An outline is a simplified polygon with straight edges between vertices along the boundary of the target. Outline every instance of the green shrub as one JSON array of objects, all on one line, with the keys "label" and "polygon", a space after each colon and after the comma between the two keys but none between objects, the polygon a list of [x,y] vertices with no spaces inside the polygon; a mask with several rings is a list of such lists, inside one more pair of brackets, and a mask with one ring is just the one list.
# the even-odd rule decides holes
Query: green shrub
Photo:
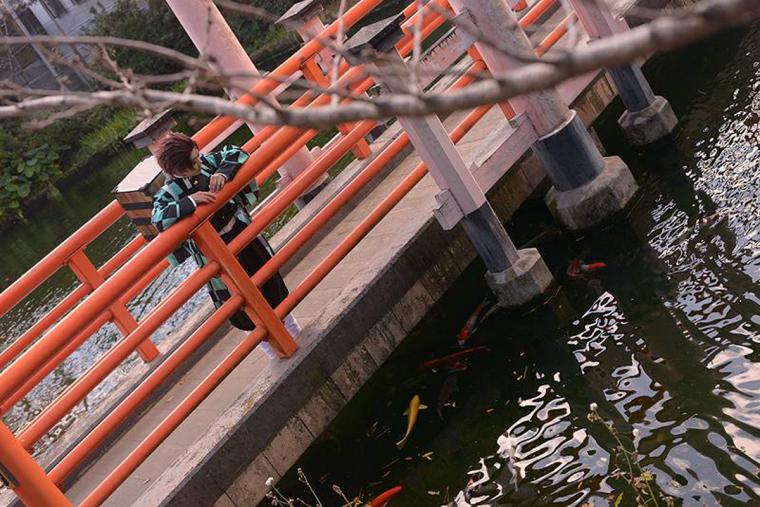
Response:
[{"label": "green shrub", "polygon": [[131,110],[117,110],[101,124],[92,125],[96,127],[80,139],[78,148],[69,164],[67,172],[72,170],[76,170],[87,164],[87,162],[95,156],[103,152],[112,150],[117,146],[121,145],[121,141],[134,127],[138,123],[136,113]]},{"label": "green shrub", "polygon": [[133,111],[101,108],[81,114],[75,118],[62,120],[42,130],[32,130],[19,121],[7,120],[0,131],[0,214],[0,223],[11,217],[21,216],[24,203],[35,197],[45,195],[52,185],[63,176],[82,169],[94,156],[113,150],[137,122]]},{"label": "green shrub", "polygon": [[18,154],[14,158],[7,157],[8,165],[3,164],[3,169],[0,173],[0,217],[4,218],[8,216],[20,216],[23,203],[35,192],[46,190],[48,186],[60,176],[61,172],[59,164],[59,150],[66,150],[65,145],[53,150],[48,144],[42,144]]},{"label": "green shrub", "polygon": [[[92,35],[108,35],[144,41],[170,48],[192,56],[198,55],[197,51],[164,0],[118,0],[114,8],[109,12],[102,8],[94,10],[94,17],[85,31]],[[269,21],[229,11],[223,11],[223,15],[247,52],[251,53],[262,48],[277,47],[280,40],[293,38],[282,28]],[[130,69],[141,74],[164,74],[182,70],[176,63],[144,53],[125,49],[113,49],[113,56],[121,67]],[[255,0],[246,2],[263,8],[275,15],[281,14],[297,1],[295,0]],[[147,2],[147,9],[140,6]]]}]

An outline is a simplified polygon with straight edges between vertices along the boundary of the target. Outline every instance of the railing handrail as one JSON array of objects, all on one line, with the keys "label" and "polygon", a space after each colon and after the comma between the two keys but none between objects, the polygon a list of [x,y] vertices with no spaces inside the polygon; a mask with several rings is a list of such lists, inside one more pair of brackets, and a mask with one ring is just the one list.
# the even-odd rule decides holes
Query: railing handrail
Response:
[{"label": "railing handrail", "polygon": [[0,295],[0,317],[3,316],[59,269],[64,266],[70,257],[93,241],[99,235],[110,227],[120,218],[124,215],[124,211],[115,199],[89,220],[9,286]]},{"label": "railing handrail", "polygon": [[[0,378],[0,399],[6,399],[13,391],[23,383],[23,379],[51,355],[50,350],[57,350],[82,329],[86,322],[103,312],[118,295],[128,290],[140,277],[144,269],[162,261],[192,234],[191,233],[221,207],[225,203],[245,187],[257,174],[286,150],[299,136],[301,129],[290,127],[280,127],[272,137],[258,148],[241,167],[235,177],[220,191],[214,204],[199,206],[192,215],[180,221],[154,239],[135,255],[130,262],[121,267],[99,287],[93,291],[85,301],[75,308],[42,338],[32,345],[13,363],[9,365]],[[342,76],[339,82],[350,82],[354,75],[350,70]],[[320,103],[328,101],[330,97],[323,93],[311,101]],[[362,0],[370,3],[378,0]]]},{"label": "railing handrail", "polygon": [[[23,275],[0,294],[0,318],[18,304],[59,269],[66,265],[66,260],[85,247],[116,222],[124,213],[118,202],[114,200]],[[273,79],[275,75],[281,77],[291,68],[290,74],[300,71],[301,58],[308,58],[319,52],[321,45],[320,41],[337,32],[339,22],[335,21],[330,25],[316,38],[309,42],[271,73],[254,87],[252,93],[260,93],[257,87],[268,86],[275,88],[281,84],[283,80]],[[367,12],[379,4],[381,0],[362,0],[346,12],[343,27],[348,28],[357,22]],[[216,117],[196,134],[196,141],[203,146],[214,140],[218,136],[206,130],[213,125],[221,131],[236,119],[229,117]],[[46,329],[42,329],[39,333],[28,337],[9,351],[14,354],[5,354],[12,359],[22,350],[31,344]],[[267,126],[267,135],[253,136],[249,150],[261,145],[280,128],[276,127],[270,130]],[[120,264],[119,259],[115,259],[120,252],[103,265],[105,278]],[[307,91],[296,102],[300,105],[306,105],[313,94]],[[342,79],[353,77],[357,71],[341,75]],[[138,236],[126,249],[141,241]],[[243,102],[251,96],[243,96],[237,102]],[[264,178],[257,178],[258,183],[262,183]],[[6,362],[0,364],[0,369],[4,366]],[[0,394],[0,400],[5,398]]]},{"label": "railing handrail", "polygon": [[[164,301],[139,323],[138,327],[110,350],[79,379],[71,385],[50,405],[25,428],[19,436],[24,445],[31,446],[123,360],[134,348],[135,344],[157,329],[162,322],[177,309],[204,283],[215,273],[207,272],[206,276],[200,277],[200,272],[196,271],[168,296]],[[321,153],[314,163],[313,174],[322,174],[346,153],[352,144],[376,124],[372,121],[364,123],[364,128],[346,133],[346,138],[339,144]],[[76,339],[68,342],[65,348],[56,354],[57,361],[52,359],[8,399],[0,405],[0,409],[6,409],[27,393],[37,382],[54,368],[67,356],[70,350],[77,348],[87,333],[80,333]],[[282,208],[270,215],[264,226],[273,219],[299,195],[300,191],[292,188],[274,203],[283,202]],[[288,154],[300,148],[317,131],[308,131],[278,156],[287,158]],[[352,85],[356,93],[360,93],[372,84],[372,80],[368,78],[361,82]],[[177,297],[186,286],[196,287],[190,293]],[[235,252],[242,248],[244,243],[236,241],[237,249],[231,243],[230,248]],[[342,78],[351,82],[358,69]],[[327,97],[319,97],[313,102],[317,104],[326,102]],[[257,173],[256,180],[266,179],[269,175]],[[252,140],[260,142],[262,132],[258,132]],[[277,166],[278,158],[268,166]],[[257,285],[264,284],[265,279]]]},{"label": "railing handrail", "polygon": [[[124,215],[124,211],[115,199],[105,207],[8,287],[0,295],[0,317],[3,316],[43,283],[59,269],[66,265],[66,260],[94,240]],[[280,77],[298,72],[302,58],[308,58],[309,53],[317,54],[322,44],[315,38],[304,46],[254,87],[251,93],[258,94],[258,88],[266,86],[269,92],[281,85],[281,80],[272,79],[276,76]],[[382,0],[362,0],[346,12],[343,25],[348,28],[357,22],[367,12],[379,4]],[[214,140],[216,136],[211,136],[207,128],[219,128],[219,133],[236,120],[231,117],[217,117],[196,134],[196,140],[203,147]],[[337,32],[339,22],[335,21],[320,34],[318,39],[325,39]],[[249,95],[245,95],[238,101],[244,103],[249,99],[254,99]],[[308,97],[308,92],[303,95]]]}]

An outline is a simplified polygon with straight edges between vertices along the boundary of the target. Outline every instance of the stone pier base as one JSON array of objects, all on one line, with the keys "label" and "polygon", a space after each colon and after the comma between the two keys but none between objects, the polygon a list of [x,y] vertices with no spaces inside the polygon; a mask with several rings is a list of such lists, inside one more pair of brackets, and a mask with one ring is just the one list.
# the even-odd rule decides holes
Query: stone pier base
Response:
[{"label": "stone pier base", "polygon": [[499,305],[503,307],[517,307],[525,304],[533,300],[545,292],[553,284],[553,277],[536,248],[518,250],[519,260],[507,270],[497,273],[486,272],[486,280],[491,290],[497,297]]},{"label": "stone pier base", "polygon": [[644,110],[636,112],[625,111],[618,121],[628,142],[634,146],[644,146],[662,139],[670,134],[678,123],[678,119],[668,101],[661,96],[657,96],[652,104]]},{"label": "stone pier base", "polygon": [[574,231],[585,230],[603,221],[623,209],[637,191],[638,187],[628,167],[618,156],[604,158],[604,169],[595,179],[580,187],[565,191],[559,191],[552,187],[545,197],[545,201],[556,220],[565,228]]}]

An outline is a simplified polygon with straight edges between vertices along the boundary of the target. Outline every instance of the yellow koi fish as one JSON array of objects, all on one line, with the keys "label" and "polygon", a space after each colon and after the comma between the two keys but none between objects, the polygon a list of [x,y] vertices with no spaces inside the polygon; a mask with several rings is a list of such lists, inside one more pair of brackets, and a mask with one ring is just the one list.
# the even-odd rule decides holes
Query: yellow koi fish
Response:
[{"label": "yellow koi fish", "polygon": [[416,422],[419,411],[428,407],[421,404],[420,396],[414,395],[410,402],[409,407],[406,413],[408,420],[407,429],[405,435],[400,441],[396,443],[397,448],[400,449],[404,447]]}]

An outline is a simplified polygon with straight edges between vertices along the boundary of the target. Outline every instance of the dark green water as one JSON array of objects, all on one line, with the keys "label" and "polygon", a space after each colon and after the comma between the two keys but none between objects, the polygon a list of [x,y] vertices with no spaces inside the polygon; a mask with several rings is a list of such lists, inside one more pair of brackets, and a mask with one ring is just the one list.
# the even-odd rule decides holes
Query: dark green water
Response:
[{"label": "dark green water", "polygon": [[[646,70],[657,92],[668,97],[682,120],[672,142],[640,154],[627,149],[614,122],[621,109],[617,105],[596,126],[609,152],[623,156],[642,188],[626,216],[582,238],[566,235],[539,243],[539,248],[560,282],[559,291],[532,311],[496,313],[479,328],[470,343],[488,346],[492,352],[471,357],[466,371],[418,372],[420,362],[459,350],[454,337],[471,311],[488,292],[482,281],[483,265],[473,265],[298,462],[325,505],[340,505],[331,485],[338,484],[348,496],[369,498],[400,483],[405,489],[390,506],[443,505],[610,505],[622,492],[621,505],[636,505],[634,490],[615,476],[617,443],[602,426],[587,419],[591,402],[623,434],[640,433],[635,440],[643,469],[653,474],[653,491],[674,497],[676,505],[760,505],[760,296],[755,285],[760,277],[760,172],[760,29],[728,35],[653,62]],[[518,245],[554,226],[541,201],[528,203],[507,227]],[[407,428],[403,413],[415,393],[431,408],[421,412],[408,444],[400,452],[394,445]],[[565,275],[569,259],[605,262],[608,268],[574,280]],[[296,476],[294,468],[278,485],[284,493],[315,503]],[[455,377],[458,388],[439,418],[435,410],[443,385]],[[722,219],[702,226],[700,220],[717,212]]]}]

